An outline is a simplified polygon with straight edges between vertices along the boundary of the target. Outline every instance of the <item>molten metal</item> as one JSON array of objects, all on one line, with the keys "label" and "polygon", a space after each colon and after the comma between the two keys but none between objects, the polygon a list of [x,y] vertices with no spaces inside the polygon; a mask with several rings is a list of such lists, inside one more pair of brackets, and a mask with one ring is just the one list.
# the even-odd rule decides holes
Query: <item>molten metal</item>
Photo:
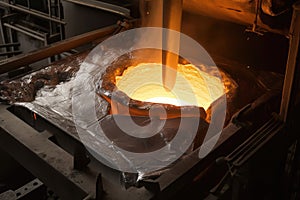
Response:
[{"label": "molten metal", "polygon": [[161,64],[153,63],[142,63],[138,65],[129,67],[123,72],[122,76],[116,76],[116,87],[125,93],[132,99],[147,102],[170,104],[178,106],[194,106],[203,107],[206,111],[211,104],[213,102],[225,93],[224,87],[221,78],[211,75],[200,70],[192,64],[183,65],[178,63],[176,81],[173,89],[169,91],[165,89],[162,80],[162,69]]}]

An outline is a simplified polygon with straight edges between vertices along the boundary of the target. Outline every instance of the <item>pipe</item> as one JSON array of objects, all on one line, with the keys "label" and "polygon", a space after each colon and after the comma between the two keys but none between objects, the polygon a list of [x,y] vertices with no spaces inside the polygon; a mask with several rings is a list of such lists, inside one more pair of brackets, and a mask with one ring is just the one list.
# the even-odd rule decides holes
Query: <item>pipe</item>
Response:
[{"label": "pipe", "polygon": [[20,43],[8,43],[6,44],[1,44],[0,47],[1,48],[15,46],[20,46]]},{"label": "pipe", "polygon": [[4,27],[5,26],[12,29],[16,31],[18,31],[27,35],[41,41],[45,41],[45,38],[41,37],[36,34],[31,33],[25,30],[12,25],[7,23],[4,23]]},{"label": "pipe", "polygon": [[[164,87],[168,90],[172,90],[175,84],[177,75],[178,56],[179,52],[180,44],[180,36],[173,34],[168,31],[163,31],[163,39],[162,43],[164,48],[176,51],[177,52],[172,53],[169,51],[162,51],[162,80]],[[179,32],[181,31],[181,24],[183,0],[165,0],[163,3],[163,28],[170,29]]]},{"label": "pipe", "polygon": [[18,24],[14,24],[15,27],[22,29],[31,33],[39,35],[39,36],[44,37],[44,35],[47,33],[43,33],[35,31],[22,25]]},{"label": "pipe", "polygon": [[292,20],[290,28],[289,39],[290,44],[287,62],[284,82],[282,98],[280,110],[280,116],[283,121],[287,122],[290,118],[293,111],[291,110],[296,100],[297,86],[297,82],[299,82],[300,77],[300,70],[299,72],[300,63],[298,59],[300,55],[300,49],[299,51],[300,43],[300,3],[299,1],[293,5],[293,13]]}]

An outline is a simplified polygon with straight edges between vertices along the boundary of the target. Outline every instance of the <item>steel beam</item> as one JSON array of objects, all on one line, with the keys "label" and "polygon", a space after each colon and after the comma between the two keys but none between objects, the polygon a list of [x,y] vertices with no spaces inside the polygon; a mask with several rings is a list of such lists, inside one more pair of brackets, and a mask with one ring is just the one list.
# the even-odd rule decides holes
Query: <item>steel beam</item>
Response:
[{"label": "steel beam", "polygon": [[39,178],[44,183],[59,195],[62,199],[79,200],[89,197],[95,198],[97,184],[96,186],[98,176],[97,172],[91,170],[86,172],[80,171],[80,173],[76,170],[73,169],[73,157],[68,153],[59,147],[42,134],[36,131],[26,124],[20,119],[8,111],[6,106],[0,106],[0,146],[4,149],[16,160],[35,176]]}]

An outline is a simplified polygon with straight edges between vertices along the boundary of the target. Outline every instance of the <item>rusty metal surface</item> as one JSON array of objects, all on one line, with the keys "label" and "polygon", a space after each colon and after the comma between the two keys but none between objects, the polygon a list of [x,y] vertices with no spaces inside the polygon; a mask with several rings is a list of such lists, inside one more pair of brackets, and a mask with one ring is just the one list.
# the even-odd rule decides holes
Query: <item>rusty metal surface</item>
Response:
[{"label": "rusty metal surface", "polygon": [[56,62],[50,65],[45,67],[42,69],[24,76],[18,79],[14,80],[7,80],[0,83],[0,87],[1,100],[11,104],[15,102],[32,102],[35,98],[36,92],[40,89],[45,86],[51,87],[55,87],[57,85],[61,82],[65,82],[70,80],[74,76],[78,70],[83,60],[88,52],[83,52],[85,53],[80,53]]}]

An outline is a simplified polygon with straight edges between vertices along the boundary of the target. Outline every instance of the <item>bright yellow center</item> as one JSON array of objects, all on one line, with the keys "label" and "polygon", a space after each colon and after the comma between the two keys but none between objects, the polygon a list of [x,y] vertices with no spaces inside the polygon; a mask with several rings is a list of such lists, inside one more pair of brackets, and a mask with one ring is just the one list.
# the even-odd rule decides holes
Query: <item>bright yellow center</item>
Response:
[{"label": "bright yellow center", "polygon": [[121,76],[116,76],[116,87],[125,93],[132,99],[149,102],[170,104],[180,106],[195,106],[202,107],[206,110],[210,105],[214,101],[225,93],[222,81],[219,77],[213,76],[200,70],[195,66],[190,64],[184,65],[178,64],[176,82],[172,90],[168,91],[163,87],[162,78],[162,68],[161,64],[151,63],[142,63],[136,66],[132,66],[126,69]]}]

